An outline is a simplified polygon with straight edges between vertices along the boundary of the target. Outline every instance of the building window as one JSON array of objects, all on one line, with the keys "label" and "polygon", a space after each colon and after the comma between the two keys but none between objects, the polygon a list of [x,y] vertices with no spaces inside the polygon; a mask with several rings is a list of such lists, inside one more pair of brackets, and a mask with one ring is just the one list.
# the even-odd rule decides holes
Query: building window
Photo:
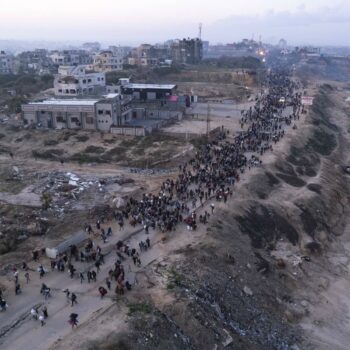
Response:
[{"label": "building window", "polygon": [[90,79],[88,79],[88,83],[91,83],[92,80]]},{"label": "building window", "polygon": [[73,123],[80,124],[80,122],[78,118],[76,117],[71,117],[71,122]]},{"label": "building window", "polygon": [[65,123],[66,121],[64,117],[62,116],[57,116],[56,119],[57,123]]},{"label": "building window", "polygon": [[103,115],[103,110],[98,110],[98,114],[101,115]]},{"label": "building window", "polygon": [[105,114],[110,116],[111,115],[111,111],[107,110],[106,109]]}]

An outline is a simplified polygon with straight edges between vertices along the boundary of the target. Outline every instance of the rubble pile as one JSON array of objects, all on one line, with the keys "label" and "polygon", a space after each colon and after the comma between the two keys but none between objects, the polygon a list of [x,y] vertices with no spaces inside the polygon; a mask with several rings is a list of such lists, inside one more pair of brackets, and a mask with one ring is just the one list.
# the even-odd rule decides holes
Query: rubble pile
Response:
[{"label": "rubble pile", "polygon": [[140,174],[145,175],[158,175],[174,173],[175,172],[179,170],[176,168],[165,169],[159,168],[154,168],[150,169],[146,168],[129,168],[129,172],[132,173]]},{"label": "rubble pile", "polygon": [[115,176],[102,178],[95,176],[79,176],[71,172],[46,172],[33,174],[38,179],[38,183],[33,190],[33,192],[40,195],[43,193],[50,196],[51,203],[49,209],[57,214],[57,216],[62,216],[66,210],[76,207],[77,202],[82,199],[84,195],[92,195],[94,199],[99,199],[98,194],[104,201],[108,201],[113,194],[113,185],[121,186],[134,183],[134,180],[123,176]]}]

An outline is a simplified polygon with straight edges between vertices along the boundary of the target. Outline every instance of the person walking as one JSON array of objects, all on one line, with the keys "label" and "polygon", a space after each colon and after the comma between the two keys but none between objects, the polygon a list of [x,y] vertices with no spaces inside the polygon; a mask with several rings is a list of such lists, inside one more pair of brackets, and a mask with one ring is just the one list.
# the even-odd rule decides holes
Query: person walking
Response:
[{"label": "person walking", "polygon": [[45,274],[45,271],[43,266],[41,264],[39,267],[39,276],[41,280]]},{"label": "person walking", "polygon": [[91,273],[91,278],[95,283],[96,281],[97,275],[96,271],[92,270]]},{"label": "person walking", "polygon": [[106,284],[109,291],[111,288],[111,282],[109,278],[107,276],[106,280]]},{"label": "person walking", "polygon": [[72,327],[72,330],[73,328],[78,326],[78,314],[72,313],[71,315],[70,313],[69,323]]},{"label": "person walking", "polygon": [[107,293],[107,290],[102,286],[101,285],[98,289],[101,297],[102,300],[103,298]]},{"label": "person walking", "polygon": [[45,324],[45,317],[42,315],[40,315],[39,318],[39,320],[41,324],[41,326],[44,326]]},{"label": "person walking", "polygon": [[82,272],[80,272],[80,279],[81,285],[85,279],[84,277],[84,273]]},{"label": "person walking", "polygon": [[91,272],[92,271],[87,271],[87,279],[89,284],[91,280],[92,279]]},{"label": "person walking", "polygon": [[38,320],[38,313],[36,309],[34,308],[32,308],[31,311],[31,315],[34,320]]},{"label": "person walking", "polygon": [[28,284],[30,280],[30,276],[28,271],[26,271],[24,277],[25,275],[26,283]]},{"label": "person walking", "polygon": [[73,305],[78,303],[77,301],[77,297],[75,293],[72,293],[71,296],[71,307],[73,307]]},{"label": "person walking", "polygon": [[15,286],[15,294],[17,295],[21,293],[21,288],[19,283],[17,282]]},{"label": "person walking", "polygon": [[68,302],[70,298],[70,294],[71,294],[69,290],[70,289],[66,289],[62,291],[66,294],[67,301],[68,299]]},{"label": "person walking", "polygon": [[48,318],[48,313],[47,308],[45,305],[42,309],[42,312],[45,319]]},{"label": "person walking", "polygon": [[213,214],[215,206],[212,202],[210,205],[211,211],[212,215]]}]

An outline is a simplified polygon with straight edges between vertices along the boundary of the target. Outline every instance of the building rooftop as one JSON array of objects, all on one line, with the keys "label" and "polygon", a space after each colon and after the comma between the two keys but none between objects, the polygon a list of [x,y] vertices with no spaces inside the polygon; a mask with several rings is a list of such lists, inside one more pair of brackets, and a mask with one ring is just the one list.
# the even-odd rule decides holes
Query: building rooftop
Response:
[{"label": "building rooftop", "polygon": [[112,99],[117,97],[121,94],[117,93],[109,93],[103,96],[107,99]]},{"label": "building rooftop", "polygon": [[145,84],[132,83],[124,85],[124,88],[137,89],[159,89],[170,90],[176,88],[176,85],[174,84]]},{"label": "building rooftop", "polygon": [[96,104],[100,100],[77,100],[59,99],[61,100],[55,99],[49,99],[51,100],[46,100],[39,102],[30,102],[29,105],[59,105],[57,106],[63,105],[90,106],[92,106]]}]

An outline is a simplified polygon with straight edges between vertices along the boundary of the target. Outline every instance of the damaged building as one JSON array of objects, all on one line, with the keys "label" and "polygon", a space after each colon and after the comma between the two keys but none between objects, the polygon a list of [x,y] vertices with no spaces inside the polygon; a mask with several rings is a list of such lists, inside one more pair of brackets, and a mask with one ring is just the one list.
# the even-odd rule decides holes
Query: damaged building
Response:
[{"label": "damaged building", "polygon": [[55,96],[64,96],[71,97],[89,95],[96,95],[105,92],[106,88],[106,80],[105,73],[101,72],[97,72],[87,69],[87,66],[81,65],[77,66],[60,66],[58,70],[58,74],[55,76],[54,85]]},{"label": "damaged building", "polygon": [[[173,84],[146,84],[130,83],[130,79],[120,79],[118,84],[106,87],[103,73],[89,73],[79,66],[77,67],[61,67],[62,71],[55,81],[55,92],[63,98],[33,102],[22,105],[22,112],[25,123],[34,127],[38,127],[58,129],[72,129],[97,130],[124,135],[143,136],[166,125],[182,120],[184,111],[190,104],[188,96],[177,96],[176,91],[177,86]],[[91,83],[91,89],[97,93],[101,90],[107,91],[107,94],[101,97],[101,93],[89,97],[81,98],[85,94],[90,95],[90,90],[85,91],[81,89],[89,89]],[[88,82],[88,77],[92,74],[96,80]]]},{"label": "damaged building", "polygon": [[55,99],[38,102],[32,102],[28,104],[22,105],[23,118],[28,125],[39,125],[45,128],[64,129],[72,129],[99,130],[109,132],[112,126],[122,125],[128,122],[132,117],[132,110],[129,98],[122,98],[122,96],[117,94],[108,94],[102,98],[90,99]]}]

